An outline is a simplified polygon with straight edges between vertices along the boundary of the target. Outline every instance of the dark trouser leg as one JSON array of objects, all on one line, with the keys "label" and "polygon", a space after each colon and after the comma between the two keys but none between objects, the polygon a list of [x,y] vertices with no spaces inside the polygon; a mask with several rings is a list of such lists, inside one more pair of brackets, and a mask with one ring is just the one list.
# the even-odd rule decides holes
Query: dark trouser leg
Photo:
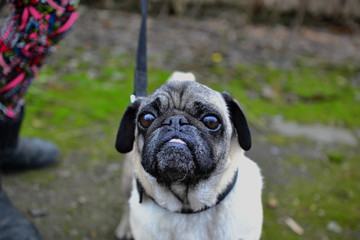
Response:
[{"label": "dark trouser leg", "polygon": [[42,240],[37,230],[30,221],[27,220],[11,203],[3,190],[1,186],[1,177],[0,180],[0,240]]}]

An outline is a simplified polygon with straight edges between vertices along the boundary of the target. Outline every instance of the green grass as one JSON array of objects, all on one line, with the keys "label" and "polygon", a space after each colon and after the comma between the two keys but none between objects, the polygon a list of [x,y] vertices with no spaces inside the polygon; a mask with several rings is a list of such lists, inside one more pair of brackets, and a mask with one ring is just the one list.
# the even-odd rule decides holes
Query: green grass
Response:
[{"label": "green grass", "polygon": [[[260,117],[266,115],[282,115],[287,119],[309,124],[314,123],[320,123],[332,125],[343,125],[352,128],[360,125],[360,119],[354,116],[360,116],[359,100],[357,99],[360,93],[360,89],[352,86],[350,79],[359,73],[360,69],[347,66],[331,66],[327,65],[313,66],[309,66],[300,64],[290,69],[284,70],[265,65],[255,66],[239,66],[235,71],[237,81],[230,81],[229,86],[230,92],[237,96],[242,96],[241,100],[246,107],[250,109],[252,113]],[[267,94],[263,93],[264,89],[271,92]]]},{"label": "green grass", "polygon": [[[327,236],[330,239],[357,239],[359,233],[360,207],[359,208],[360,197],[359,193],[360,189],[359,181],[360,177],[358,170],[360,166],[360,157],[347,157],[339,164],[331,161],[325,162],[318,160],[312,160],[308,162],[297,156],[289,156],[285,161],[285,167],[289,172],[289,168],[304,168],[309,172],[304,176],[293,174],[289,174],[289,184],[284,186],[280,186],[270,183],[268,185],[264,197],[265,215],[263,239],[323,239]],[[299,236],[292,232],[285,224],[283,220],[286,217],[292,217],[304,230],[304,236]],[[326,229],[330,221],[334,221],[338,223],[343,230],[343,234],[336,234]],[[270,208],[267,204],[267,200],[274,196],[280,202],[276,208]]]}]

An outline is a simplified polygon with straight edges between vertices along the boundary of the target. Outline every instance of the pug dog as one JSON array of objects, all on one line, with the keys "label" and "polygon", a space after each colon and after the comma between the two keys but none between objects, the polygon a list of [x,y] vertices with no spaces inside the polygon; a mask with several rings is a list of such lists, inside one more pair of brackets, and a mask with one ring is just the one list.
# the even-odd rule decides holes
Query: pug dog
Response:
[{"label": "pug dog", "polygon": [[192,74],[175,73],[168,81],[146,97],[139,98],[127,107],[119,126],[116,142],[116,149],[121,153],[127,153],[123,177],[123,194],[128,194],[130,198],[122,219],[116,231],[116,235],[118,239],[155,240],[251,240],[260,239],[263,215],[261,199],[262,181],[259,166],[244,155],[244,151],[249,150],[251,146],[251,137],[247,121],[236,100],[227,93],[215,91],[195,81]]}]

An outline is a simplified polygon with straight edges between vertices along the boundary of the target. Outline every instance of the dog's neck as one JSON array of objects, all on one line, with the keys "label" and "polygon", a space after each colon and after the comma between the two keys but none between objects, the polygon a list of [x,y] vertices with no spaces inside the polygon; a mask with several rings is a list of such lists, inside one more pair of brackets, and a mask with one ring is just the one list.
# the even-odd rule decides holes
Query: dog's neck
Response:
[{"label": "dog's neck", "polygon": [[[204,206],[202,209],[198,210],[194,210],[189,207],[189,205],[186,194],[187,190],[187,187],[184,187],[176,186],[173,188],[170,186],[168,187],[169,189],[177,199],[183,203],[183,207],[180,211],[176,211],[177,213],[186,214],[190,214],[202,212],[214,207],[223,201],[233,189],[236,183],[238,175],[238,171],[236,171],[231,181],[221,193],[217,196],[217,200],[216,203],[210,206]],[[146,192],[140,181],[136,178],[136,183],[137,189],[139,196],[139,203],[142,203],[144,195],[150,199],[159,206],[162,207],[156,201],[156,200],[146,193]]]}]

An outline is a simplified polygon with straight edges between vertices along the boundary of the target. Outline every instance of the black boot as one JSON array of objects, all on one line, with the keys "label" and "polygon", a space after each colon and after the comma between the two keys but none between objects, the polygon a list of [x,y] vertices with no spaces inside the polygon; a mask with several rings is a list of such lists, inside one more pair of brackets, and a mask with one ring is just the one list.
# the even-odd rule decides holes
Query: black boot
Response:
[{"label": "black boot", "polygon": [[1,186],[1,177],[0,180],[0,240],[42,240],[37,230],[32,223],[25,218],[11,203],[3,190]]},{"label": "black boot", "polygon": [[12,169],[16,170],[27,169],[40,168],[52,164],[58,160],[59,156],[59,151],[57,147],[51,143],[40,139],[32,138],[19,138],[19,132],[24,113],[22,110],[20,116],[16,119],[12,119],[4,121],[0,121],[0,168],[5,169]]}]

